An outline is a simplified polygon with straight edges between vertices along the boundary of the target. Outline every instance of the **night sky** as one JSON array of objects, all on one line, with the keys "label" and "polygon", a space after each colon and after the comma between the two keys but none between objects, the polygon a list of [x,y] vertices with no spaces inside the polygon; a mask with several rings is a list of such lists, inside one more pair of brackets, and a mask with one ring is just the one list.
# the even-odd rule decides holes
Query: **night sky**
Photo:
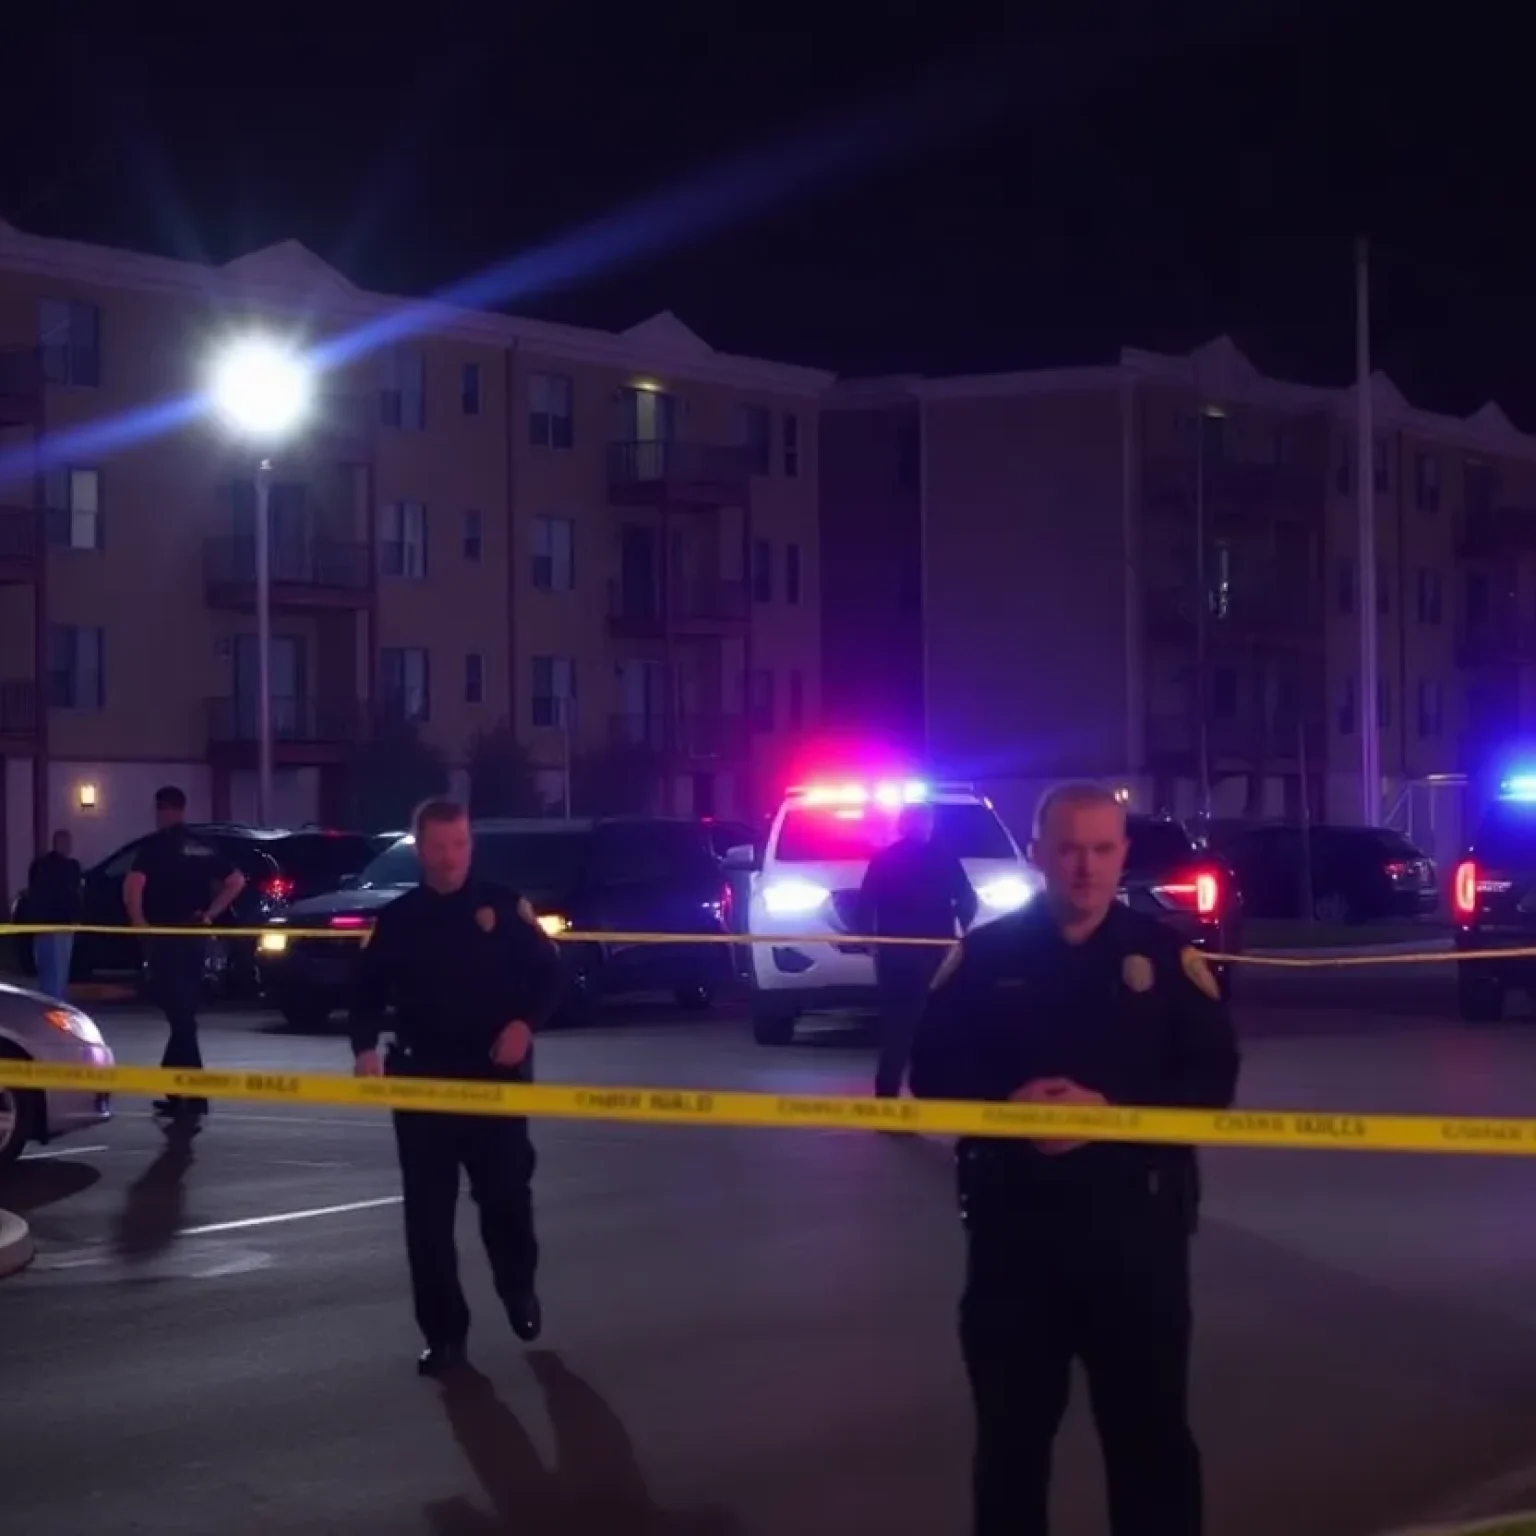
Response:
[{"label": "night sky", "polygon": [[[1007,24],[1043,6],[786,0],[772,7],[587,4],[303,7],[202,8],[222,23],[124,25],[125,6],[70,5],[59,21],[7,19],[0,103],[0,216],[33,231],[217,261],[293,236],[366,286],[417,294],[529,251],[648,198],[723,172],[734,191],[723,224],[636,254],[617,234],[598,244],[606,262],[518,294],[508,308],[615,327],[670,307],[716,347],[861,372],[979,370],[1107,360],[1123,344],[1175,349],[1228,330],[1262,367],[1315,382],[1345,382],[1352,368],[1352,235],[1365,227],[1375,242],[1377,361],[1419,405],[1464,412],[1497,397],[1518,423],[1536,430],[1536,142],[1530,54],[1519,6],[1410,7],[1286,0],[1060,6],[1062,20]],[[728,171],[735,159],[798,144],[799,174]]]}]

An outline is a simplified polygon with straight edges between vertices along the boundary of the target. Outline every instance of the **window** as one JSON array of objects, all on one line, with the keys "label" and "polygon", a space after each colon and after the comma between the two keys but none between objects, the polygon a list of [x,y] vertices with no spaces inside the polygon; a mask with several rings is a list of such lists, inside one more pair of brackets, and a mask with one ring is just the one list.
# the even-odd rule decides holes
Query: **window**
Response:
[{"label": "window", "polygon": [[1440,495],[1440,461],[1434,454],[1420,452],[1416,461],[1416,485],[1415,496],[1417,508],[1430,512],[1438,511]]},{"label": "window", "polygon": [[765,407],[749,404],[738,404],[735,409],[735,435],[737,444],[745,450],[751,473],[755,475],[768,475],[771,471],[772,445],[772,420],[770,412]]},{"label": "window", "polygon": [[749,717],[753,730],[770,731],[774,728],[775,704],[774,673],[768,669],[754,669],[749,676]]},{"label": "window", "polygon": [[1346,676],[1341,679],[1336,716],[1337,731],[1342,735],[1354,734],[1356,710],[1355,683],[1353,676]]},{"label": "window", "polygon": [[594,837],[594,877],[597,882],[621,884],[676,881],[682,876],[711,881],[717,872],[706,829],[696,823],[657,821],[616,821],[599,827]]},{"label": "window", "polygon": [[1389,460],[1389,443],[1385,438],[1377,437],[1373,444],[1374,488],[1378,494],[1386,492],[1390,487]]},{"label": "window", "polygon": [[1161,874],[1199,860],[1199,852],[1182,823],[1149,817],[1132,817],[1128,819],[1127,832],[1129,845],[1125,867],[1127,872],[1136,875]]},{"label": "window", "polygon": [[1340,561],[1338,567],[1336,593],[1337,608],[1340,615],[1345,616],[1353,615],[1355,608],[1355,566],[1353,560],[1347,558]]},{"label": "window", "polygon": [[550,728],[570,723],[573,717],[576,698],[576,668],[572,658],[554,656],[534,656],[532,660],[532,678],[531,701],[532,724],[537,728]]},{"label": "window", "polygon": [[1213,714],[1219,717],[1228,718],[1236,715],[1238,702],[1238,680],[1236,672],[1231,667],[1216,667],[1212,675],[1211,709]]},{"label": "window", "polygon": [[1425,738],[1438,737],[1442,731],[1443,704],[1441,688],[1438,681],[1431,679],[1421,679],[1418,685],[1418,735]]},{"label": "window", "polygon": [[381,701],[390,720],[412,724],[425,723],[430,717],[430,677],[429,654],[425,648],[384,647],[380,649]]},{"label": "window", "polygon": [[469,363],[462,366],[461,374],[461,411],[464,416],[480,416],[482,407],[482,378],[480,363]]},{"label": "window", "polygon": [[480,704],[484,702],[484,656],[480,653],[468,653],[465,658],[464,689],[464,701],[470,704]]},{"label": "window", "polygon": [[462,549],[463,557],[466,561],[478,563],[483,559],[483,516],[479,510],[467,510],[464,514],[462,541]]},{"label": "window", "polygon": [[782,425],[783,471],[786,478],[798,478],[800,457],[799,434],[799,416],[791,411],[784,414]]},{"label": "window", "polygon": [[1419,623],[1427,625],[1439,625],[1442,618],[1442,582],[1440,572],[1422,568],[1417,573],[1417,615]]},{"label": "window", "polygon": [[1378,559],[1376,571],[1376,608],[1379,615],[1388,615],[1391,607],[1391,569],[1387,559]]},{"label": "window", "polygon": [[[785,810],[772,854],[777,863],[867,862],[880,850],[896,838],[898,813],[881,808],[848,819],[825,807],[795,807]],[[976,802],[939,802],[934,805],[933,843],[957,859],[1016,860],[1017,851],[997,815],[987,806]]]},{"label": "window", "polygon": [[769,540],[753,540],[751,548],[750,579],[753,600],[760,602],[771,602],[773,590],[773,562],[772,545]]},{"label": "window", "polygon": [[397,347],[387,354],[385,365],[385,380],[380,397],[381,419],[382,425],[413,431],[425,430],[425,360],[421,353],[409,348]]},{"label": "window", "polygon": [[531,567],[532,584],[539,591],[569,591],[574,589],[574,522],[569,518],[540,516],[533,519],[533,537]]},{"label": "window", "polygon": [[785,600],[791,604],[798,604],[801,600],[801,580],[802,576],[801,557],[801,548],[796,542],[785,545]]},{"label": "window", "polygon": [[427,573],[427,546],[426,509],[424,503],[407,501],[387,504],[382,510],[379,534],[379,569],[382,576],[417,581],[424,580]]},{"label": "window", "polygon": [[44,377],[50,383],[96,388],[100,382],[100,312],[97,305],[85,302],[44,298],[39,302],[39,341]]},{"label": "window", "polygon": [[83,550],[96,550],[102,547],[100,512],[100,474],[96,468],[59,467],[46,471],[45,480],[48,543],[54,547]]},{"label": "window", "polygon": [[529,439],[531,445],[567,449],[573,446],[574,436],[572,379],[567,375],[541,372],[530,375],[528,409]]},{"label": "window", "polygon": [[1377,696],[1377,722],[1379,731],[1389,729],[1391,722],[1391,694],[1389,681],[1384,679],[1378,679]]},{"label": "window", "polygon": [[1470,516],[1485,516],[1491,513],[1495,498],[1494,474],[1491,465],[1479,460],[1469,459],[1464,462],[1464,500],[1466,513]]},{"label": "window", "polygon": [[1487,623],[1490,617],[1490,591],[1487,576],[1481,572],[1467,572],[1465,586],[1465,620],[1470,625],[1481,625]]},{"label": "window", "polygon": [[798,670],[792,670],[788,675],[787,720],[789,728],[797,730],[803,728],[805,715],[804,702],[804,674]]},{"label": "window", "polygon": [[56,625],[49,628],[49,705],[53,708],[95,712],[105,705],[103,660],[104,632],[101,627]]}]

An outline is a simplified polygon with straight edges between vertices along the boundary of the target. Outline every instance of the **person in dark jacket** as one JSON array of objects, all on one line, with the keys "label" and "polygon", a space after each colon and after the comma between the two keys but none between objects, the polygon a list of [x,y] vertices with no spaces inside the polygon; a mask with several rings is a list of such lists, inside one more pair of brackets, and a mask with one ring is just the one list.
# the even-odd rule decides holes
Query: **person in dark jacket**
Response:
[{"label": "person in dark jacket", "polygon": [[[897,823],[897,839],[871,858],[860,892],[861,927],[872,937],[931,939],[953,939],[968,928],[978,912],[978,900],[959,858],[934,844],[934,814],[931,806],[919,803],[903,807]],[[884,1098],[901,1095],[914,1035],[930,983],[946,952],[939,945],[876,945],[874,959],[882,1041],[876,1073],[876,1093]]]},{"label": "person in dark jacket", "polygon": [[[1189,1250],[1198,1197],[1196,1160],[1191,1147],[995,1139],[963,1141],[957,1151],[968,1254],[960,1336],[977,1418],[973,1482],[974,1536],[1047,1536],[1049,1475],[1053,1441],[1066,1408],[1073,1358],[1083,1363],[1104,1455],[1113,1536],[1201,1536],[1203,1513],[1200,1460],[1190,1425],[1187,1383],[1191,1333]],[[1030,907],[974,932],[953,950],[936,975],[914,1049],[911,1083],[921,1097],[1077,1106],[1230,1107],[1235,1095],[1240,1059],[1227,1008],[1205,959],[1158,920],[1135,913],[1116,900],[1127,847],[1124,813],[1111,792],[1096,785],[1067,785],[1048,794],[1039,806],[1031,855],[1044,877],[1044,892]]]},{"label": "person in dark jacket", "polygon": [[[542,934],[532,909],[516,892],[471,873],[472,837],[465,809],[451,801],[432,800],[419,807],[413,825],[422,881],[381,910],[361,956],[351,1023],[351,1042],[359,1075],[531,1080],[534,1033],[553,1015],[561,993],[561,969],[554,945]],[[417,1322],[426,1346],[417,1363],[422,1374],[435,1376],[463,1364],[470,1317],[458,1274],[454,1229],[461,1169],[480,1211],[480,1228],[498,1293],[516,1336],[531,1343],[542,1330],[542,1312],[535,1285],[538,1256],[531,1191],[536,1156],[523,1118],[398,1111],[393,1117],[403,1186],[407,1253]],[[394,1042],[386,1063],[379,1053],[379,1039],[391,1007]]]},{"label": "person in dark jacket", "polygon": [[[67,829],[59,829],[53,834],[51,850],[35,859],[30,866],[27,884],[28,921],[69,928],[80,923],[83,909],[83,873],[80,863],[72,857],[72,837]],[[74,938],[73,932],[34,935],[33,947],[39,990],[53,998],[66,998]]]}]

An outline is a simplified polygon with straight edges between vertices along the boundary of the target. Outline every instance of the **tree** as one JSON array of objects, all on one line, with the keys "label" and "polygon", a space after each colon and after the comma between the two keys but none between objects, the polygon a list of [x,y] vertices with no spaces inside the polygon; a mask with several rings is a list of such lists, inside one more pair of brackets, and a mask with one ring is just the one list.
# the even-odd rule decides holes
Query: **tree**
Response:
[{"label": "tree", "polygon": [[583,816],[652,814],[656,811],[661,785],[659,765],[655,754],[643,747],[615,745],[591,750],[579,755],[572,764],[572,813]]},{"label": "tree", "polygon": [[421,739],[415,725],[401,722],[381,723],[355,750],[349,763],[348,784],[352,826],[367,832],[393,831],[408,826],[414,808],[423,800],[447,793],[450,775],[443,755]]},{"label": "tree", "polygon": [[534,769],[528,754],[510,726],[504,722],[475,736],[469,744],[468,761],[471,812],[474,817],[534,817],[547,815],[549,807],[539,789]]}]

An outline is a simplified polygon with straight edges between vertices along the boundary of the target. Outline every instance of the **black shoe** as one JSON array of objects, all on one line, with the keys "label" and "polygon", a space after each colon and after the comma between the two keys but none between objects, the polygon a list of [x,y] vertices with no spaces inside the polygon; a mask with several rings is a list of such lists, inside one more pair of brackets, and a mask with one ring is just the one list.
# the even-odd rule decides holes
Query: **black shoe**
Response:
[{"label": "black shoe", "polygon": [[200,1120],[206,1117],[210,1111],[209,1101],[204,1098],[169,1098],[152,1101],[152,1113],[157,1117],[171,1119],[187,1119]]},{"label": "black shoe", "polygon": [[508,1317],[515,1335],[524,1343],[532,1343],[541,1335],[543,1321],[541,1304],[536,1294],[531,1291],[508,1305]]},{"label": "black shoe", "polygon": [[420,1354],[417,1364],[418,1374],[425,1377],[438,1378],[467,1365],[467,1356],[464,1344],[431,1345]]}]

